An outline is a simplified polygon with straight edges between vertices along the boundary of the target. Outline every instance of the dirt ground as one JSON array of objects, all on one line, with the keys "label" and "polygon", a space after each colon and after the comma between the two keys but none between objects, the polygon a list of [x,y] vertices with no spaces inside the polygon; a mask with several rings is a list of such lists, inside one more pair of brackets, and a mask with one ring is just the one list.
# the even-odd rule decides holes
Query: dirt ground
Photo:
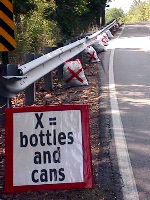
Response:
[{"label": "dirt ground", "polygon": [[[101,134],[99,124],[100,97],[99,82],[99,71],[100,63],[93,63],[95,64],[84,65],[84,71],[89,84],[88,86],[83,86],[67,88],[64,89],[61,84],[61,82],[54,82],[54,90],[51,92],[43,92],[43,84],[42,79],[36,83],[36,102],[31,106],[40,105],[48,105],[71,104],[88,104],[90,111],[90,133],[91,141],[92,163],[93,170],[94,188],[92,189],[78,189],[59,191],[31,191],[19,193],[9,194],[4,194],[4,179],[5,173],[4,175],[5,157],[5,131],[3,127],[0,128],[0,200],[78,200],[76,199],[83,200],[81,199],[88,200],[111,200],[116,199],[115,195],[112,189],[108,187],[102,188],[101,181],[99,177],[99,165],[104,161],[98,157],[101,153],[102,149],[100,138]],[[24,93],[22,92],[15,97],[11,99],[12,107],[18,107],[25,106],[24,103],[25,99],[24,98]]]}]

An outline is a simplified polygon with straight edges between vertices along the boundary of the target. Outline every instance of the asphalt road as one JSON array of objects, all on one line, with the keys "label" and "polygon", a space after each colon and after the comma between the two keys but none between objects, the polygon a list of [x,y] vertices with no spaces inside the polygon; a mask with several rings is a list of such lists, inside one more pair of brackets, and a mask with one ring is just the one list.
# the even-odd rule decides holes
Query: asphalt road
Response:
[{"label": "asphalt road", "polygon": [[108,47],[110,53],[109,58],[109,78],[110,100],[112,115],[112,128],[118,161],[119,168],[123,183],[123,195],[125,200],[150,200],[150,23],[138,23],[134,24],[129,24],[124,26],[123,29],[118,38],[111,40]]}]

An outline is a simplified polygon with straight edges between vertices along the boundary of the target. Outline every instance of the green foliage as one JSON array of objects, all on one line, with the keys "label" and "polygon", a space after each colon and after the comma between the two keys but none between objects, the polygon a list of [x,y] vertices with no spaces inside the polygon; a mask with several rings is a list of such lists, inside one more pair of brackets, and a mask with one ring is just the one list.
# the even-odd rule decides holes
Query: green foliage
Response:
[{"label": "green foliage", "polygon": [[100,20],[100,17],[104,17],[105,5],[111,0],[13,0],[16,29],[16,34],[17,48],[11,55],[13,60],[22,60],[22,54],[30,52],[39,52],[43,51],[43,47],[48,45],[51,46],[64,39],[70,38],[74,36],[78,36],[82,33],[86,32],[91,25],[97,25]]},{"label": "green foliage", "polygon": [[96,24],[101,15],[99,10],[103,9],[104,11],[106,4],[107,0],[51,0],[49,1],[49,5],[45,9],[43,13],[43,15],[46,19],[56,21],[64,37],[67,38],[78,35],[80,33],[87,30],[90,24]]},{"label": "green foliage", "polygon": [[35,4],[34,0],[13,0],[14,11],[15,15],[22,14],[28,14],[32,12],[33,10],[37,9],[37,5]]},{"label": "green foliage", "polygon": [[116,20],[122,23],[123,21],[124,23],[125,15],[124,11],[120,8],[121,9],[115,8],[111,8],[113,9],[108,9],[106,12],[106,21],[107,23],[113,19],[118,19]]},{"label": "green foliage", "polygon": [[145,2],[135,1],[135,2],[131,7],[129,11],[126,16],[126,22],[134,22],[149,21],[150,19],[150,0],[148,0]]},{"label": "green foliage", "polygon": [[[53,46],[60,37],[59,30],[57,24],[51,21],[44,19],[43,18],[42,14],[43,10],[47,5],[46,1],[44,0],[34,0],[35,7],[33,7],[37,9],[27,9],[28,7],[24,7],[25,9],[20,8],[17,13],[15,13],[16,33],[15,35],[17,43],[17,47],[15,51],[11,53],[10,54],[10,58],[13,63],[16,60],[20,62],[21,62],[22,59],[25,52],[26,53],[43,52],[43,48],[46,46]],[[16,0],[16,2],[22,2],[22,0],[19,0],[21,1]],[[27,14],[25,12],[23,15],[23,10],[25,11],[26,9]]]},{"label": "green foliage", "polygon": [[[89,12],[89,8],[87,7],[88,1],[86,0],[83,1],[79,0],[64,0],[60,1],[58,0],[54,0],[56,1],[52,4],[49,4],[47,8],[44,10],[43,15],[46,19],[51,20],[52,20],[58,23],[58,27],[59,26],[64,37],[69,37],[76,34],[77,32],[83,28],[82,26],[81,28],[82,21],[85,15]],[[85,19],[84,20],[85,22]]]}]

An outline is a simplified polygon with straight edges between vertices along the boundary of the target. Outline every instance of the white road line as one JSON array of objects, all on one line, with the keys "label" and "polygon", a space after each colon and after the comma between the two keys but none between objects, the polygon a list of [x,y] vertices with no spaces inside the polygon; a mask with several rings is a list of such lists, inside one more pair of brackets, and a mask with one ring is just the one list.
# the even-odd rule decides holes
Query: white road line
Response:
[{"label": "white road line", "polygon": [[127,145],[125,135],[122,123],[119,109],[118,104],[116,92],[114,77],[113,66],[113,61],[115,49],[112,49],[111,52],[109,63],[109,84],[110,96],[110,100],[112,115],[113,127],[114,137],[116,148],[117,155],[118,159],[118,163],[123,182],[123,192],[124,200],[139,200],[138,192],[137,190],[135,181],[130,160]]}]

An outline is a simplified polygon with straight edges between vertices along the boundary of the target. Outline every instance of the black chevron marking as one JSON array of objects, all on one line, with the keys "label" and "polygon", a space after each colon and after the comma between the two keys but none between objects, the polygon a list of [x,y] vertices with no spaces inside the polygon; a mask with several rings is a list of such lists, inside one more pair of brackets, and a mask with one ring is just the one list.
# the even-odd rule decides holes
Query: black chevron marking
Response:
[{"label": "black chevron marking", "polygon": [[5,12],[5,16],[6,14],[12,21],[13,19],[13,14],[1,1],[0,3],[0,9],[4,14]]},{"label": "black chevron marking", "polygon": [[10,36],[14,38],[14,30],[7,25],[1,18],[0,20],[0,27],[2,27]]},{"label": "black chevron marking", "polygon": [[1,34],[0,37],[0,43],[4,45],[2,46],[4,46],[10,51],[16,50],[15,49],[15,47],[10,44]]}]

